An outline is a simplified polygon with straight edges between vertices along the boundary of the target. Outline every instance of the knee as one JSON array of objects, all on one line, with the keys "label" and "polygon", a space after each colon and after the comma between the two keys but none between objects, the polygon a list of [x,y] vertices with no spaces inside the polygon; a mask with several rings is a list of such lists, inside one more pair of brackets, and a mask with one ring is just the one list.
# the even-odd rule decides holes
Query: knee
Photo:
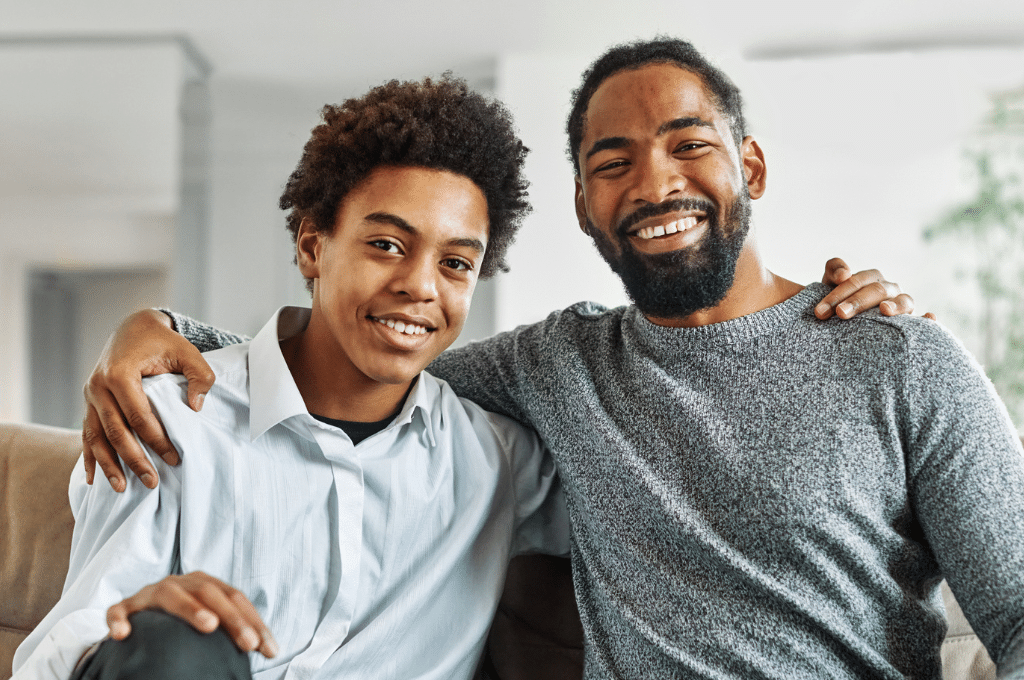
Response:
[{"label": "knee", "polygon": [[206,634],[197,631],[181,619],[161,611],[147,610],[130,615],[131,634],[122,641],[106,640],[95,654],[84,662],[72,680],[133,680],[143,678],[150,680],[180,680],[184,678],[205,678],[231,680],[247,680],[251,678],[248,656],[237,648],[222,629]]}]

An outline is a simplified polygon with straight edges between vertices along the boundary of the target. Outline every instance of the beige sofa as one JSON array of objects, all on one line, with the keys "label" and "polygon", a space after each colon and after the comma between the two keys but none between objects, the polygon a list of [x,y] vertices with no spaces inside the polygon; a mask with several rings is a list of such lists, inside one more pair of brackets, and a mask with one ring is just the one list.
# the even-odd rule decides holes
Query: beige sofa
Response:
[{"label": "beige sofa", "polygon": [[[80,435],[76,430],[0,423],[0,555],[0,680],[9,679],[14,650],[59,598],[67,568],[73,521],[67,499],[67,483],[80,450]],[[582,636],[566,560],[539,556],[515,559],[510,569],[505,592],[488,641],[487,675],[500,680],[563,680],[582,677]],[[945,679],[995,678],[994,667],[947,590],[943,588],[951,627],[942,649]]]}]

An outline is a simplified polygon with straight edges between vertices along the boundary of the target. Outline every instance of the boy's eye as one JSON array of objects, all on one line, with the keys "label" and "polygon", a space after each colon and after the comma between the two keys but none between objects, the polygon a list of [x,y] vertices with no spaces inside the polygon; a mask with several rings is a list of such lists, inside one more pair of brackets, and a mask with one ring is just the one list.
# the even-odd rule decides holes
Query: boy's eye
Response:
[{"label": "boy's eye", "polygon": [[391,241],[382,239],[370,242],[371,245],[383,251],[390,253],[399,253],[400,250],[397,244]]}]

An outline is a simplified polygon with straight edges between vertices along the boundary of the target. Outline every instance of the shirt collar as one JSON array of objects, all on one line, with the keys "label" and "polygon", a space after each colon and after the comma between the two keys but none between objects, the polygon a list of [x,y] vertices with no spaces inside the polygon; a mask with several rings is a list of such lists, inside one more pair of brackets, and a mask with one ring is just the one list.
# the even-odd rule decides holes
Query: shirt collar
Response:
[{"label": "shirt collar", "polygon": [[[296,416],[307,416],[286,424],[305,438],[314,439],[308,426],[315,421],[309,415],[302,397],[281,352],[280,342],[304,330],[308,324],[311,314],[310,308],[285,306],[279,309],[250,342],[248,367],[249,371],[250,431],[253,441],[272,427]],[[394,422],[389,427],[399,426],[411,422],[417,411],[432,446],[436,441],[429,407],[439,399],[440,389],[435,379],[425,373],[421,373]]]}]

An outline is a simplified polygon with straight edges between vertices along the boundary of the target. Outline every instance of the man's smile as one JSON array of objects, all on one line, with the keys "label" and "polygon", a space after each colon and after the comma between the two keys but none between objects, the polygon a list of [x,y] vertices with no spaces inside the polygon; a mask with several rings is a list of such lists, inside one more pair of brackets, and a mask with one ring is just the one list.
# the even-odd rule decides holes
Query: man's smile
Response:
[{"label": "man's smile", "polygon": [[633,248],[639,252],[651,254],[664,253],[689,248],[699,243],[708,228],[710,211],[694,209],[666,212],[659,215],[638,220],[627,218],[626,223],[633,222],[623,233]]}]

